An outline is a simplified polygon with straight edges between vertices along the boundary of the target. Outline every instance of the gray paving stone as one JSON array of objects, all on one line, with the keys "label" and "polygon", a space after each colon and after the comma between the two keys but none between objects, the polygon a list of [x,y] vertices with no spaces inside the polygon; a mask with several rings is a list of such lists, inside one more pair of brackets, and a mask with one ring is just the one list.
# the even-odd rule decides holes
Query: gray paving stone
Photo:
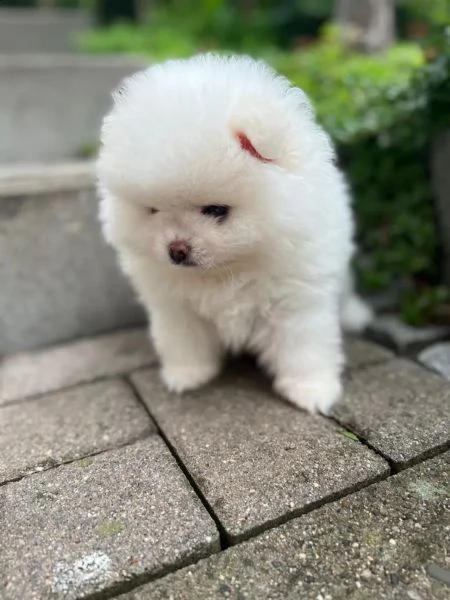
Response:
[{"label": "gray paving stone", "polygon": [[389,458],[400,467],[405,466],[433,453],[450,442],[450,384],[437,375],[403,359],[398,359],[365,370],[352,373],[347,385],[346,400],[334,410],[334,414],[339,421],[366,440],[378,451]]},{"label": "gray paving stone", "polygon": [[434,370],[445,378],[450,381],[450,342],[444,342],[439,344],[435,344],[425,349],[419,354],[418,359],[423,365]]},{"label": "gray paving stone", "polygon": [[235,542],[286,518],[307,510],[326,499],[362,485],[385,474],[388,466],[381,458],[361,444],[339,433],[338,428],[324,418],[311,416],[294,408],[273,395],[267,382],[241,363],[227,370],[220,380],[201,390],[181,396],[169,395],[160,383],[156,370],[149,369],[133,374],[133,381],[159,426],[174,448],[218,517],[229,540]]},{"label": "gray paving stone", "polygon": [[83,386],[67,391],[0,408],[0,482],[17,478],[32,472],[47,469],[57,464],[131,442],[155,431],[154,425],[127,385],[120,381],[108,381]]},{"label": "gray paving stone", "polygon": [[155,356],[150,346],[148,335],[145,329],[141,328],[117,332],[92,338],[83,339],[72,343],[55,346],[46,349],[12,355],[0,362],[0,404],[22,398],[53,391],[102,377],[123,373],[155,362]]},{"label": "gray paving stone", "polygon": [[428,462],[299,518],[249,541],[218,554],[123,596],[120,600],[252,600],[297,600],[301,599],[322,600],[443,600],[449,598],[449,587],[428,574],[442,575],[443,568],[450,572],[448,553],[449,525],[449,455]]},{"label": "gray paving stone", "polygon": [[345,340],[345,352],[347,360],[347,368],[351,370],[363,368],[389,360],[393,358],[393,353],[382,346],[356,337],[350,337]]},{"label": "gray paving stone", "polygon": [[218,535],[215,526],[162,441],[157,435],[146,440],[67,465],[6,485],[0,489],[0,530],[3,536],[0,546],[1,600],[80,599],[138,581],[191,562],[218,549]]}]

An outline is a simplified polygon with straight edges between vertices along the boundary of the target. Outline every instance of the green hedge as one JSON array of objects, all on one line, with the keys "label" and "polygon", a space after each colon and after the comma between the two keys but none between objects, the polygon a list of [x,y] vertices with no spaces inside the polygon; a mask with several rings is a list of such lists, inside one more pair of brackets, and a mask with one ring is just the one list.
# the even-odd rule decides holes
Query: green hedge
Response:
[{"label": "green hedge", "polygon": [[441,47],[430,64],[425,64],[423,51],[415,44],[399,44],[382,56],[372,57],[346,53],[335,41],[335,33],[331,28],[319,46],[306,51],[276,58],[271,62],[310,95],[316,106],[319,119],[335,140],[341,164],[347,174],[353,190],[358,223],[359,253],[356,266],[362,291],[375,292],[385,289],[393,282],[401,282],[405,290],[401,299],[403,317],[410,323],[417,324],[433,319],[435,307],[449,298],[449,291],[441,284],[441,253],[430,177],[430,147],[435,133],[450,126],[450,54],[448,42],[443,37]]},{"label": "green hedge", "polygon": [[[432,319],[434,307],[448,297],[447,291],[440,284],[440,250],[434,211],[429,168],[430,145],[435,131],[450,125],[450,55],[448,44],[444,43],[436,59],[426,65],[422,49],[415,43],[399,43],[382,56],[371,56],[348,53],[338,44],[336,29],[325,27],[320,43],[302,50],[287,53],[276,49],[269,37],[263,47],[258,36],[246,38],[238,33],[239,45],[222,33],[228,31],[222,22],[221,38],[203,38],[201,32],[209,29],[195,20],[186,19],[174,35],[174,26],[169,17],[162,15],[154,23],[151,31],[144,26],[138,29],[123,25],[85,36],[82,41],[83,49],[93,52],[127,52],[145,54],[157,60],[175,56],[188,56],[196,51],[223,46],[248,52],[266,59],[310,96],[316,108],[318,118],[336,142],[340,161],[348,175],[354,194],[359,228],[358,237],[360,252],[356,263],[360,285],[365,292],[374,292],[387,288],[394,280],[404,283],[405,292],[402,298],[404,318],[413,324]],[[265,24],[262,20],[253,30],[265,31]]]},{"label": "green hedge", "polygon": [[363,287],[367,290],[383,289],[393,281],[403,280],[407,286],[401,302],[405,321],[416,324],[432,319],[435,307],[449,298],[449,291],[441,285],[441,254],[432,189],[430,183],[430,151],[433,138],[438,131],[450,126],[450,54],[445,52],[434,61],[416,72],[406,87],[387,86],[373,102],[377,112],[385,114],[376,130],[341,141],[338,146],[340,156],[353,188],[359,225],[359,241],[361,250],[358,260],[358,269]]}]

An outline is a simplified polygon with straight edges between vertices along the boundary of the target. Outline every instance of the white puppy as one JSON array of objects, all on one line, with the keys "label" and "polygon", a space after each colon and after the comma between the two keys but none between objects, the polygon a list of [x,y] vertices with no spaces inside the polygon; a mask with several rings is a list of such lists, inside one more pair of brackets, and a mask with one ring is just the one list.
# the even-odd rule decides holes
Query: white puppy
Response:
[{"label": "white puppy", "polygon": [[244,57],[227,58],[207,55],[154,66],[129,78],[114,96],[115,105],[104,121],[98,167],[102,222],[107,240],[118,250],[121,264],[151,316],[151,334],[162,364],[162,377],[170,391],[181,392],[203,385],[219,373],[224,352],[251,351],[274,378],[275,389],[292,403],[311,412],[326,412],[340,396],[343,361],[341,324],[353,330],[366,326],[371,311],[353,294],[349,266],[353,251],[353,224],[348,191],[341,173],[336,169],[331,141],[316,123],[306,96],[261,62]]}]

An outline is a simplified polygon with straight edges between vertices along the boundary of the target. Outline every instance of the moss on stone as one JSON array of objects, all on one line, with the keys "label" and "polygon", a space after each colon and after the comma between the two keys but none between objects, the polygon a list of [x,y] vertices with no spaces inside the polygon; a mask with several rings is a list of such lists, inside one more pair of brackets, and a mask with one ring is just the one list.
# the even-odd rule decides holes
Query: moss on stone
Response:
[{"label": "moss on stone", "polygon": [[125,529],[125,525],[122,521],[115,519],[112,520],[104,520],[97,526],[96,530],[97,534],[101,537],[106,537],[116,535]]}]

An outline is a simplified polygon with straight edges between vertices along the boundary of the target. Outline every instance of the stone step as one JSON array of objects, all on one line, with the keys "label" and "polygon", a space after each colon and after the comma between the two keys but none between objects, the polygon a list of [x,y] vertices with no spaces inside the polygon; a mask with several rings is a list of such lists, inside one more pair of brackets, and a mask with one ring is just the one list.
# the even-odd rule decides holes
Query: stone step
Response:
[{"label": "stone step", "polygon": [[0,6],[0,53],[13,54],[29,53],[34,51],[53,53],[76,51],[76,36],[90,28],[92,24],[90,15],[87,11],[79,10],[67,10],[35,8],[27,8],[23,7],[17,8]]},{"label": "stone step", "polygon": [[96,145],[102,118],[111,103],[111,91],[116,88],[123,78],[148,64],[141,59],[132,59],[124,57],[103,57],[69,54],[25,54],[9,55],[0,53],[0,163],[72,159]]},{"label": "stone step", "polygon": [[97,200],[95,191],[93,163],[88,162],[47,165],[33,165],[0,169],[0,355],[42,346],[144,322],[144,315],[127,283],[119,271],[114,253],[103,241],[97,217]]}]

